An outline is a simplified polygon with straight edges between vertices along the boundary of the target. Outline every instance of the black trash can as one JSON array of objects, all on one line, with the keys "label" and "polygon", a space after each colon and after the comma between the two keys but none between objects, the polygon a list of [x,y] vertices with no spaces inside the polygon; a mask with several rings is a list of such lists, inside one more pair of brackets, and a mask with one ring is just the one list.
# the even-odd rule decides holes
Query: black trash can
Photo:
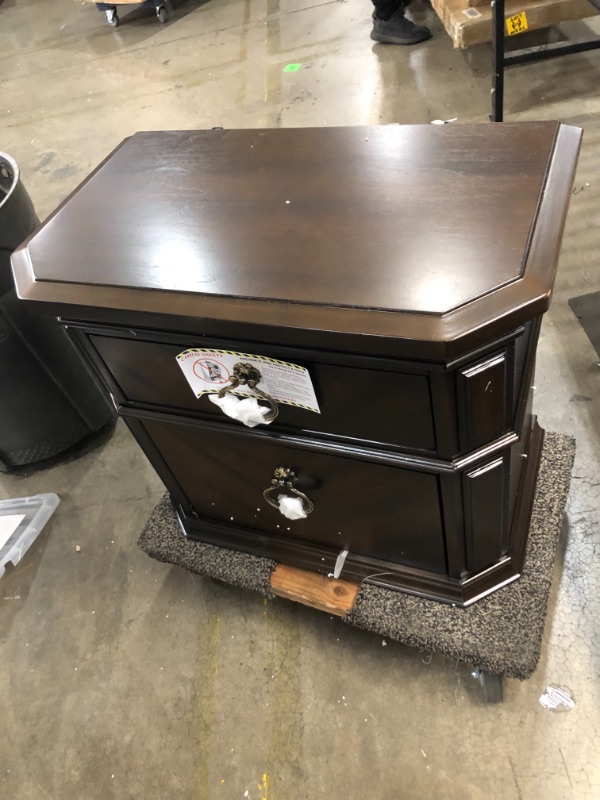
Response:
[{"label": "black trash can", "polygon": [[116,424],[116,414],[111,402],[84,365],[67,336],[55,319],[45,316],[37,309],[17,298],[10,263],[10,254],[39,224],[32,202],[20,180],[18,166],[10,156],[0,153],[0,471],[8,471],[21,466],[38,463],[62,454]]}]

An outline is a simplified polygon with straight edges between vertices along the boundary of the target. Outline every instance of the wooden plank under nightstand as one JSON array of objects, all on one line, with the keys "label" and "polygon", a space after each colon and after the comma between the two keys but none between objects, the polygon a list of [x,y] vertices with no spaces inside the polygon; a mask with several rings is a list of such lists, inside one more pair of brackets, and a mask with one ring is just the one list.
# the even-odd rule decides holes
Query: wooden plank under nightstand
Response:
[{"label": "wooden plank under nightstand", "polygon": [[311,572],[278,564],[271,576],[271,589],[276,596],[288,599],[337,616],[344,617],[352,610],[361,584],[333,578]]}]

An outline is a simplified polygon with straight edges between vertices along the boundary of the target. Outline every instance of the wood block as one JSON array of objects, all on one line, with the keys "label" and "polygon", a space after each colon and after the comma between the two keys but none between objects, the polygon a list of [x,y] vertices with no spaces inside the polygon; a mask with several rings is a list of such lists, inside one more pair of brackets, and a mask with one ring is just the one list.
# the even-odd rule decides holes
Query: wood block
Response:
[{"label": "wood block", "polygon": [[338,616],[343,617],[352,609],[361,584],[331,578],[315,573],[278,564],[271,577],[271,588],[274,594]]}]

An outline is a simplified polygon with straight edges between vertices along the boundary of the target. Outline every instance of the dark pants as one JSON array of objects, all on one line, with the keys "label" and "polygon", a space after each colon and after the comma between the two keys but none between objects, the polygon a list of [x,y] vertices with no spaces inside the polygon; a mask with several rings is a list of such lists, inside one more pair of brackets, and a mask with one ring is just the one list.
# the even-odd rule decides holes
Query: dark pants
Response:
[{"label": "dark pants", "polygon": [[396,11],[405,9],[411,0],[372,0],[376,16],[382,20],[388,20]]}]

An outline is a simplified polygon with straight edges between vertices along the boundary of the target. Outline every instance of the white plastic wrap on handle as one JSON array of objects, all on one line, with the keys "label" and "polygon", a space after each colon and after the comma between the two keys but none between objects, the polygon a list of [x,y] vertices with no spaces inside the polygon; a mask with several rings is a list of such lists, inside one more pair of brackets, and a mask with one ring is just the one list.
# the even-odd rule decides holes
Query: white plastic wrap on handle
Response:
[{"label": "white plastic wrap on handle", "polygon": [[278,507],[283,516],[291,520],[306,518],[307,514],[303,506],[302,500],[297,497],[292,497],[282,494],[278,496]]},{"label": "white plastic wrap on handle", "polygon": [[253,397],[241,399],[230,393],[221,398],[216,394],[209,394],[208,396],[211,402],[218,406],[226,415],[241,422],[248,427],[254,427],[260,424],[270,424],[271,420],[266,420],[265,415],[269,413],[270,409],[268,407],[259,405],[257,399]]}]

